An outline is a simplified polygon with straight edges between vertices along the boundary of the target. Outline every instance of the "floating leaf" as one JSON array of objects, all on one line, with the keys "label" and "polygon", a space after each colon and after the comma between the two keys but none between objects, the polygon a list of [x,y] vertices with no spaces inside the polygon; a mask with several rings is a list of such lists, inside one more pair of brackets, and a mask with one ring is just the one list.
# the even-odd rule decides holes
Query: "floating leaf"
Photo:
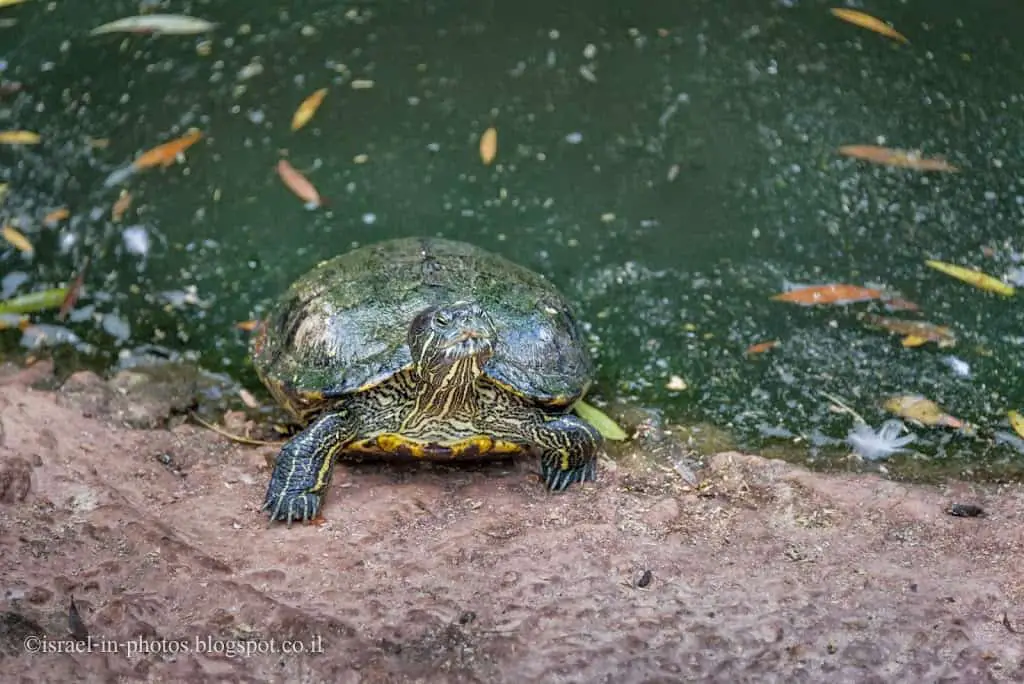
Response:
[{"label": "floating leaf", "polygon": [[904,418],[929,426],[942,426],[968,430],[970,426],[947,413],[934,402],[920,395],[894,396],[885,401],[884,408],[889,411]]},{"label": "floating leaf", "polygon": [[1005,296],[1013,296],[1016,288],[978,270],[967,268],[944,262],[932,260],[926,260],[926,265],[948,275],[958,279],[980,289]]},{"label": "floating leaf", "polygon": [[157,33],[171,35],[188,35],[206,32],[215,28],[216,24],[205,20],[185,15],[171,14],[150,14],[124,18],[98,26],[89,32],[91,36],[118,32],[139,33]]},{"label": "floating leaf", "polygon": [[10,130],[6,131],[0,131],[0,144],[8,144],[12,145],[27,144],[35,144],[39,143],[41,139],[38,134],[30,131],[18,130]]},{"label": "floating leaf", "polygon": [[911,151],[889,148],[873,145],[847,145],[839,148],[838,152],[842,155],[885,166],[904,168],[920,171],[936,171],[956,173],[959,169],[940,157],[923,157],[919,151]]},{"label": "floating leaf", "polygon": [[749,355],[754,355],[766,352],[780,344],[779,340],[768,341],[754,344],[748,347],[745,353]]},{"label": "floating leaf", "polygon": [[130,208],[132,201],[132,195],[123,189],[112,207],[111,214],[111,218],[113,222],[119,222],[122,218],[125,212]]},{"label": "floating leaf", "polygon": [[613,441],[622,441],[627,439],[628,435],[606,414],[595,407],[579,399],[574,405],[574,411],[578,415],[585,421],[592,425],[604,438]]},{"label": "floating leaf", "polygon": [[70,213],[68,209],[64,208],[58,208],[48,213],[43,219],[43,223],[46,225],[52,225],[69,217]]},{"label": "floating leaf", "polygon": [[321,88],[305,99],[299,106],[293,116],[291,124],[292,131],[296,131],[306,125],[316,113],[328,91],[328,88]]},{"label": "floating leaf", "polygon": [[319,206],[323,203],[318,192],[311,182],[307,179],[299,172],[286,160],[280,160],[277,166],[277,170],[278,174],[286,186],[301,199],[308,203]]},{"label": "floating leaf", "polygon": [[0,8],[2,8],[20,4],[27,0],[0,0]]},{"label": "floating leaf", "polygon": [[881,290],[844,284],[826,284],[795,289],[771,297],[772,300],[793,303],[806,306],[819,305],[847,304],[872,300],[881,298],[884,294]]},{"label": "floating leaf", "polygon": [[840,8],[834,8],[829,11],[834,15],[844,21],[903,43],[910,43],[907,38],[886,23],[874,17],[862,12],[855,10]]},{"label": "floating leaf", "polygon": [[21,252],[29,255],[34,254],[34,248],[32,244],[21,232],[9,225],[4,225],[0,230],[0,235],[8,242]]},{"label": "floating leaf", "polygon": [[68,292],[68,288],[55,288],[34,292],[19,296],[0,302],[0,314],[23,314],[34,313],[60,307]]},{"label": "floating leaf", "polygon": [[479,151],[482,162],[486,165],[490,165],[496,157],[497,151],[497,130],[493,127],[489,127],[482,135],[479,142]]},{"label": "floating leaf", "polygon": [[132,162],[131,167],[136,170],[141,170],[159,165],[166,167],[173,163],[179,155],[203,137],[200,130],[192,128],[184,135],[178,138],[150,149],[142,154]]},{"label": "floating leaf", "polygon": [[1007,414],[1012,429],[1020,436],[1024,439],[1024,415],[1022,415],[1018,412],[1014,410],[1010,410]]},{"label": "floating leaf", "polygon": [[869,326],[884,329],[890,332],[903,336],[902,345],[906,347],[917,347],[929,342],[934,342],[941,348],[953,347],[956,343],[956,337],[949,327],[941,326],[925,321],[916,321],[867,314],[860,317]]}]

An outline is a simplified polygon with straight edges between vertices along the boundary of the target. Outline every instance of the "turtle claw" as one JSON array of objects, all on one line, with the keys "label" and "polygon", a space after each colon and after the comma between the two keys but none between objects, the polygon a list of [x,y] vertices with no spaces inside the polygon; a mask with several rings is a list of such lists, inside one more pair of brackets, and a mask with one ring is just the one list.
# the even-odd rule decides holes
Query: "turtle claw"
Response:
[{"label": "turtle claw", "polygon": [[548,490],[554,492],[561,492],[565,490],[572,484],[597,480],[597,466],[596,459],[591,459],[578,466],[563,470],[552,464],[541,462],[541,479]]},{"label": "turtle claw", "polygon": [[270,512],[270,523],[277,521],[285,521],[290,528],[292,521],[299,521],[304,522],[312,520],[318,515],[321,502],[321,495],[313,492],[302,492],[290,496],[285,492],[272,497],[268,491],[268,496],[260,512]]}]

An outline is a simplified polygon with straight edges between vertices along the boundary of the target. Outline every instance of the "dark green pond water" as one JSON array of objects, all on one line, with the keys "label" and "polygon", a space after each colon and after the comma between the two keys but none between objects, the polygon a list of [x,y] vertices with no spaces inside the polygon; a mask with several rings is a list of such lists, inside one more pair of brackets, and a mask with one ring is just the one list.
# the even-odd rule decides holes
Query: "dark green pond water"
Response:
[{"label": "dark green pond water", "polygon": [[[1012,466],[1023,456],[1004,419],[1007,408],[1024,409],[1021,369],[1024,311],[1020,300],[984,293],[925,267],[925,258],[975,266],[1000,277],[1018,278],[1024,211],[1024,73],[1022,69],[1024,5],[999,0],[872,2],[860,8],[891,22],[912,41],[907,46],[839,21],[820,2],[755,0],[667,2],[367,2],[150,2],[161,11],[193,14],[220,24],[201,36],[88,36],[93,26],[139,12],[138,3],[30,2],[1,10],[0,47],[4,80],[21,82],[21,92],[0,96],[0,128],[38,131],[40,145],[0,148],[0,181],[9,185],[1,210],[36,245],[33,256],[0,244],[0,299],[64,283],[90,257],[85,294],[63,330],[109,366],[141,347],[195,356],[206,367],[258,388],[246,361],[247,335],[233,324],[259,316],[267,301],[316,262],[360,244],[397,235],[432,234],[472,241],[548,275],[578,303],[600,361],[599,399],[623,399],[662,410],[669,418],[725,425],[749,446],[798,435],[819,446],[845,438],[851,419],[830,409],[822,390],[840,397],[876,426],[886,417],[878,402],[888,394],[922,394],[985,428],[984,441],[939,429],[918,429],[917,449],[942,458],[964,456]],[[920,304],[924,319],[952,327],[960,339],[955,349],[902,348],[897,337],[863,327],[855,312],[882,311],[872,304],[810,309],[768,300],[790,284],[880,284]],[[963,170],[955,175],[876,167],[835,154],[844,144],[881,144],[942,154]],[[205,133],[183,164],[147,170],[111,187],[104,180],[144,150],[181,135],[193,125]],[[308,176],[331,205],[311,211],[282,185],[273,168],[283,155]],[[321,86],[330,91],[312,122],[296,133],[288,127],[297,104]],[[489,125],[499,132],[498,161],[482,165],[477,140]],[[119,223],[110,208],[124,188],[135,202]],[[43,226],[42,217],[61,206],[72,214],[56,227]],[[752,359],[743,350],[768,339],[782,344]],[[0,333],[9,351],[24,341],[16,329]],[[969,364],[970,376],[954,373],[949,356]],[[669,390],[673,375],[685,381],[686,390]],[[33,321],[57,324],[47,312]]]}]

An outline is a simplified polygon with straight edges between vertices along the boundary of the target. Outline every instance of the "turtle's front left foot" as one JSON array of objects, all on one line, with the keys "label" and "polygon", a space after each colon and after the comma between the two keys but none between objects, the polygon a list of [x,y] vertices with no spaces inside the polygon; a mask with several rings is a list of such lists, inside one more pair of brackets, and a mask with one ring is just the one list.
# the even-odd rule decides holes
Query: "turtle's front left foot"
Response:
[{"label": "turtle's front left foot", "polygon": [[294,521],[311,521],[318,515],[322,501],[321,495],[313,492],[302,492],[296,493],[274,487],[272,482],[267,494],[261,511],[269,511],[271,521],[284,521],[290,525]]}]

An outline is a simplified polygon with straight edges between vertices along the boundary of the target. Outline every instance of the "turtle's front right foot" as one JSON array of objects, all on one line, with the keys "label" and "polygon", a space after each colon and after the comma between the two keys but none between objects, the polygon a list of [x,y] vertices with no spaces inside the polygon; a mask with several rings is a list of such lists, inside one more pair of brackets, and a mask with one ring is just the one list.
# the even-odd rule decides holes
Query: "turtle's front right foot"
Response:
[{"label": "turtle's front right foot", "polygon": [[317,517],[323,502],[323,496],[330,481],[335,453],[342,446],[337,438],[336,419],[331,415],[318,420],[308,428],[293,437],[282,447],[275,464],[261,511],[269,512],[271,521],[307,521]]}]

